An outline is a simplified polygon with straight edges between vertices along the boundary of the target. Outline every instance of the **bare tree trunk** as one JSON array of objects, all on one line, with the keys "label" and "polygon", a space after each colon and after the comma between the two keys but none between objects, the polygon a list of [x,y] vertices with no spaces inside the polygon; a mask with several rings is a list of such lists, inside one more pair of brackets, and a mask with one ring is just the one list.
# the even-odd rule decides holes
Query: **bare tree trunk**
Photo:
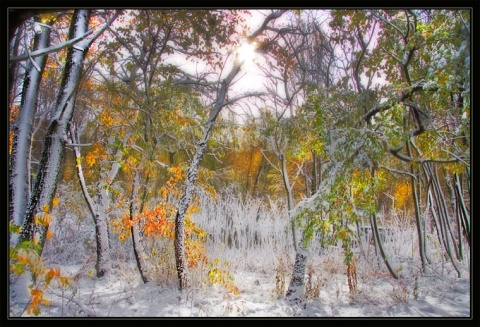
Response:
[{"label": "bare tree trunk", "polygon": [[464,234],[467,240],[469,247],[471,243],[470,224],[470,219],[463,197],[461,183],[458,174],[455,174],[455,188],[456,202],[459,208],[460,223],[461,223]]},{"label": "bare tree trunk", "polygon": [[[13,136],[12,152],[10,157],[9,204],[9,209],[10,221],[19,226],[24,223],[24,216],[27,208],[30,191],[29,185],[30,177],[29,175],[31,140],[33,122],[37,108],[38,91],[47,59],[46,55],[33,59],[27,63],[26,73],[23,84],[22,98],[19,115],[13,126]],[[50,28],[43,28],[41,34],[35,34],[33,51],[43,49],[49,46],[50,42]],[[15,233],[11,239],[11,244],[16,245],[18,238]]]},{"label": "bare tree trunk", "polygon": [[[379,233],[376,215],[372,214],[370,217],[370,222],[372,231],[374,235],[375,244],[377,244],[381,255],[384,262],[387,268],[394,279],[398,279],[398,276],[392,268],[387,256]],[[372,178],[373,178],[375,174],[375,170],[373,167],[371,172]]]},{"label": "bare tree trunk", "polygon": [[434,217],[437,228],[437,232],[442,245],[446,253],[450,259],[459,277],[462,276],[455,257],[452,252],[452,242],[454,247],[456,246],[449,222],[448,213],[446,206],[445,200],[438,181],[438,177],[430,163],[424,163],[423,166],[426,173],[432,186],[429,190],[428,195],[430,198],[432,203],[431,208],[431,212]]},{"label": "bare tree trunk", "polygon": [[[148,270],[145,262],[143,258],[143,248],[141,243],[139,230],[138,223],[131,226],[132,243],[138,270],[144,283],[152,281],[148,274]],[[137,172],[134,172],[134,178],[132,187],[132,191],[130,201],[130,220],[132,221],[135,215],[138,211],[136,201],[138,197],[138,181],[139,177]]]},{"label": "bare tree trunk", "polygon": [[188,270],[184,247],[185,241],[185,229],[184,225],[185,215],[192,198],[194,189],[194,184],[198,176],[198,169],[203,156],[215,121],[222,108],[225,106],[225,99],[230,83],[240,70],[239,64],[234,66],[228,76],[222,81],[214,107],[205,125],[202,138],[197,145],[196,152],[187,172],[186,186],[183,194],[180,199],[177,212],[175,218],[175,232],[174,243],[176,263],[177,273],[179,281],[179,289],[182,290],[188,285]]},{"label": "bare tree trunk", "polygon": [[261,159],[261,160],[258,171],[256,175],[252,191],[252,194],[256,195],[258,192],[257,193],[258,182],[261,174],[264,168],[264,158],[262,154]]},{"label": "bare tree trunk", "polygon": [[285,152],[279,155],[281,162],[281,168],[282,176],[285,188],[287,195],[287,204],[288,214],[290,221],[292,233],[292,237],[295,251],[297,251],[297,243],[295,225],[292,215],[293,206],[293,202],[292,187],[289,180],[286,161]]},{"label": "bare tree trunk", "polygon": [[286,297],[289,302],[299,304],[304,300],[305,292],[304,285],[306,266],[308,259],[308,252],[304,245],[304,239],[302,239],[296,248],[296,253],[294,266],[291,279],[286,293]]},{"label": "bare tree trunk", "polygon": [[[109,241],[108,234],[108,219],[107,215],[108,207],[108,193],[107,189],[109,185],[108,183],[97,183],[98,194],[96,203],[90,196],[85,182],[81,161],[81,156],[79,147],[74,145],[79,143],[79,139],[72,125],[70,125],[70,133],[72,140],[76,161],[77,175],[79,179],[84,197],[88,205],[88,207],[95,224],[96,246],[97,257],[96,262],[96,267],[97,277],[101,277],[109,273],[111,269]],[[112,181],[117,173],[119,164],[115,162],[107,178]]]},{"label": "bare tree trunk", "polygon": [[394,279],[398,279],[398,276],[392,268],[385,251],[383,245],[382,241],[379,234],[378,226],[377,222],[376,215],[371,215],[370,218],[370,222],[372,231],[374,235],[374,240],[378,247],[383,260],[387,268],[391,275]]},{"label": "bare tree trunk", "polygon": [[97,188],[99,189],[99,193],[97,201],[97,209],[95,217],[95,226],[97,249],[97,258],[95,268],[96,266],[97,277],[102,277],[108,275],[111,271],[110,251],[108,229],[108,206],[109,208],[107,186],[103,183],[97,183]]},{"label": "bare tree trunk", "polygon": [[[412,164],[410,164],[411,179],[412,185],[412,191],[414,203],[416,223],[418,239],[419,249],[419,254],[421,259],[422,267],[422,273],[425,273],[426,269],[426,260],[425,249],[424,245],[425,245],[424,239],[425,237],[424,232],[422,229],[422,225],[420,208],[418,192],[418,188],[417,187],[418,183],[415,177],[417,172],[414,168]],[[409,141],[407,144],[408,155],[411,156],[410,143]]]}]

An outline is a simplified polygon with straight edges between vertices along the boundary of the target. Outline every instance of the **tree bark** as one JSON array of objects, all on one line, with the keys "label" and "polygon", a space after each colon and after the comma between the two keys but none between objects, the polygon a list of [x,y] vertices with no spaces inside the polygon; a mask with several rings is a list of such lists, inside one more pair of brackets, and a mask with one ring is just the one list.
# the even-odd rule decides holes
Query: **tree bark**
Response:
[{"label": "tree bark", "polygon": [[[85,182],[81,161],[81,154],[78,146],[73,146],[76,160],[77,175],[79,179],[84,197],[86,201],[93,220],[95,225],[96,245],[97,258],[96,261],[96,266],[97,277],[102,277],[110,272],[111,268],[110,257],[109,239],[108,234],[108,219],[107,215],[108,207],[108,193],[107,188],[118,172],[118,162],[114,163],[108,176],[108,182],[97,183],[98,195],[96,203],[90,196]],[[70,132],[73,144],[79,144],[79,140],[74,130],[73,126],[70,126]],[[116,159],[119,159],[118,156],[119,151]]]},{"label": "tree bark", "polygon": [[370,218],[370,222],[372,231],[374,235],[374,240],[378,247],[383,260],[387,268],[391,275],[394,279],[398,279],[398,276],[392,268],[387,256],[381,239],[379,233],[376,215],[371,215]]},{"label": "tree bark", "polygon": [[304,245],[304,239],[302,239],[296,248],[296,253],[294,266],[292,276],[286,293],[286,297],[289,302],[298,304],[304,300],[305,291],[304,287],[304,283],[306,268],[308,257],[308,252]]},{"label": "tree bark", "polygon": [[293,204],[292,187],[289,180],[287,169],[287,165],[285,155],[285,153],[281,153],[279,157],[281,161],[281,171],[284,184],[286,193],[287,193],[287,204],[288,214],[290,221],[292,233],[292,237],[295,251],[297,251],[298,252],[295,226],[294,221],[292,216]]},{"label": "tree bark", "polygon": [[[10,160],[10,172],[9,189],[10,193],[9,204],[9,209],[10,221],[19,226],[23,225],[24,217],[27,208],[30,191],[29,186],[29,180],[30,150],[33,122],[37,107],[38,92],[46,62],[48,56],[42,56],[32,60],[36,63],[28,62],[24,79],[21,104],[19,115],[13,127],[13,131],[14,135]],[[37,50],[48,47],[50,42],[50,28],[43,28],[41,34],[36,34],[34,40],[34,49]],[[12,234],[11,244],[15,246],[19,238]]]},{"label": "tree bark", "polygon": [[458,175],[459,174],[455,174],[455,192],[457,201],[456,201],[459,207],[459,211],[460,219],[463,231],[466,238],[469,246],[470,246],[471,242],[470,225],[470,218],[464,201],[462,191],[460,179]]},{"label": "tree bark", "polygon": [[[148,270],[145,262],[143,258],[143,254],[139,231],[138,224],[131,225],[132,242],[134,254],[139,272],[144,283],[152,281],[148,274]],[[130,201],[130,206],[129,211],[130,217],[130,221],[132,221],[134,217],[138,212],[136,201],[138,197],[138,183],[139,177],[137,172],[134,172],[134,179],[132,185],[132,191]]]},{"label": "tree bark", "polygon": [[[412,185],[412,192],[413,196],[415,213],[416,223],[418,238],[419,250],[419,254],[421,259],[422,267],[422,273],[425,273],[426,269],[426,263],[425,244],[424,240],[425,236],[422,226],[422,222],[419,202],[419,198],[417,188],[418,183],[415,177],[414,177],[417,172],[414,168],[412,164],[410,164],[411,179]],[[410,143],[407,143],[407,148],[409,156],[411,156]]]},{"label": "tree bark", "polygon": [[430,198],[432,203],[431,208],[431,212],[434,217],[437,228],[437,233],[445,251],[451,261],[453,266],[457,272],[459,278],[461,276],[461,272],[456,261],[456,257],[452,252],[452,242],[456,252],[457,251],[456,246],[449,222],[447,209],[443,193],[438,182],[438,177],[432,164],[430,163],[424,163],[423,167],[428,177],[432,187],[429,190],[428,195]]}]

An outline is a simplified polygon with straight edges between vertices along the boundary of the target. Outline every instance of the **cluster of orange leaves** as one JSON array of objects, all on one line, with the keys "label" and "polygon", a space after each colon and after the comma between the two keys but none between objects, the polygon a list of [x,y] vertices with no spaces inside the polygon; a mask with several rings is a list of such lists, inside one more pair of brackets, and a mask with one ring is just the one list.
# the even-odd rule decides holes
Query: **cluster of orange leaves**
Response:
[{"label": "cluster of orange leaves", "polygon": [[[17,118],[19,111],[19,106],[15,105],[12,105],[10,108],[10,114],[9,118],[10,124],[13,124],[14,122]],[[10,129],[9,136],[9,153],[11,154],[12,149],[12,145],[13,141],[14,133],[12,129]]]},{"label": "cluster of orange leaves", "polygon": [[42,259],[35,250],[26,248],[21,248],[16,251],[10,266],[10,271],[16,274],[23,274],[25,267],[31,272],[34,282],[30,287],[30,292],[31,298],[26,310],[27,314],[38,316],[41,312],[40,305],[50,306],[50,302],[44,298],[44,293],[50,286],[54,280],[57,281],[57,287],[70,287],[70,278],[62,276],[59,268],[46,268]]},{"label": "cluster of orange leaves", "polygon": [[[51,219],[52,221],[52,216],[49,212],[50,210],[50,206],[48,205],[44,205],[41,212],[38,212],[34,217],[34,222],[35,226],[44,225],[47,229],[46,234],[46,238],[49,239],[52,237],[52,231],[50,225]],[[59,199],[55,197],[55,198],[52,199],[52,207],[56,207],[59,203]],[[38,239],[37,235],[35,235],[33,240],[35,245],[39,244],[38,243]]]},{"label": "cluster of orange leaves", "polygon": [[106,152],[104,147],[98,142],[93,145],[91,150],[86,154],[85,159],[85,160],[89,167],[93,166],[98,159],[103,160],[106,156]]},{"label": "cluster of orange leaves", "polygon": [[[142,226],[143,234],[149,237],[158,237],[173,241],[175,236],[175,229],[174,218],[177,208],[175,204],[169,201],[171,196],[174,198],[181,196],[181,190],[178,183],[187,176],[180,167],[172,167],[167,169],[171,175],[164,185],[157,191],[163,201],[159,202],[156,206],[151,209],[144,210],[140,213],[130,218],[130,213],[126,213],[118,220],[112,220],[110,224],[115,232],[119,233],[119,239],[124,242],[127,237],[131,235],[131,228],[137,224]],[[206,238],[206,232],[189,218],[192,214],[199,211],[198,199],[194,199],[194,203],[190,205],[185,217],[185,232],[186,236],[185,243],[185,252],[189,267],[193,267],[197,266],[199,262],[206,262],[206,248],[203,244]]]},{"label": "cluster of orange leaves", "polygon": [[61,274],[60,269],[56,268],[50,268],[47,272],[43,274],[44,282],[44,290],[39,288],[31,287],[30,293],[32,297],[30,302],[27,308],[27,314],[33,314],[37,317],[41,312],[40,305],[50,306],[50,301],[44,298],[44,291],[50,285],[52,280],[57,280],[61,286],[65,286],[66,287],[71,286],[67,277],[62,277]]},{"label": "cluster of orange leaves", "polygon": [[[56,280],[59,287],[70,287],[69,278],[62,276],[59,268],[46,268],[42,259],[37,250],[27,245],[29,243],[23,243],[15,247],[10,249],[10,254],[11,258],[10,265],[10,269],[11,273],[18,275],[24,274],[26,269],[30,271],[34,282],[29,286],[31,298],[26,310],[27,314],[38,316],[41,312],[40,305],[48,306],[51,303],[43,297],[44,293],[50,286],[52,281]],[[49,227],[52,217],[49,213],[50,205],[45,205],[40,212],[35,215],[33,223],[37,226],[42,225],[48,228],[45,236],[49,239],[52,235]],[[59,198],[55,198],[51,201],[53,207],[57,206],[59,202]],[[35,234],[33,241],[35,247],[38,243],[38,234]],[[19,233],[22,228],[18,228],[14,233]]]}]

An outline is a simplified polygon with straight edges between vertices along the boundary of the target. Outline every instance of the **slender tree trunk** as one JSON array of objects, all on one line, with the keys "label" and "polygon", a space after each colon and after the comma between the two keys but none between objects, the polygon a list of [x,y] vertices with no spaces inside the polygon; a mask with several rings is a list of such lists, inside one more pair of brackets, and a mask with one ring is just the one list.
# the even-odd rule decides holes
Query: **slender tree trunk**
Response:
[{"label": "slender tree trunk", "polygon": [[[374,235],[375,244],[377,244],[381,255],[384,262],[387,268],[391,275],[394,279],[398,279],[398,276],[392,268],[385,251],[379,232],[376,215],[372,214],[370,217],[370,222],[372,231]],[[375,170],[373,167],[371,173],[372,178],[373,180],[375,174]]]},{"label": "slender tree trunk", "polygon": [[[145,262],[143,258],[143,248],[141,243],[139,230],[138,223],[131,226],[132,243],[138,270],[144,283],[150,282],[151,280],[148,274],[148,270]],[[132,191],[130,201],[130,221],[132,221],[134,217],[138,212],[136,203],[138,196],[138,184],[139,176],[138,172],[134,172],[134,178],[132,187]]]},{"label": "slender tree trunk", "polygon": [[285,155],[284,153],[280,154],[282,176],[284,184],[285,189],[287,194],[287,202],[288,216],[290,221],[292,234],[293,243],[294,245],[295,251],[297,251],[297,243],[295,225],[292,215],[293,206],[293,202],[292,187],[289,180],[287,169],[287,165]]},{"label": "slender tree trunk", "polygon": [[184,224],[185,216],[192,198],[194,189],[194,184],[198,176],[198,169],[205,152],[210,135],[215,121],[220,111],[225,104],[224,101],[230,83],[240,70],[240,66],[235,65],[231,72],[223,82],[221,87],[217,96],[217,100],[204,128],[202,139],[197,145],[196,152],[187,172],[186,186],[183,194],[180,199],[177,212],[175,218],[175,232],[174,243],[176,263],[177,273],[179,281],[179,289],[182,290],[188,285],[188,270],[184,247],[185,241],[185,228]]},{"label": "slender tree trunk", "polygon": [[[411,179],[412,185],[412,191],[414,203],[415,215],[417,231],[419,248],[419,254],[421,259],[422,267],[422,273],[425,273],[426,269],[426,260],[425,249],[424,245],[425,245],[424,239],[425,237],[424,232],[422,229],[422,223],[419,200],[418,192],[418,186],[417,188],[418,182],[414,176],[419,172],[415,170],[412,164],[410,164]],[[407,145],[408,155],[411,156],[410,144],[408,141]]]},{"label": "slender tree trunk", "polygon": [[471,239],[470,228],[470,218],[463,198],[463,194],[460,179],[457,173],[455,176],[455,187],[456,201],[458,205],[459,209],[460,222],[462,226],[463,231],[466,238],[469,246],[470,246]]},{"label": "slender tree trunk", "polygon": [[[423,166],[428,176],[432,186],[429,190],[428,194],[431,198],[432,205],[431,207],[431,211],[437,225],[437,232],[447,255],[450,259],[459,277],[462,276],[455,257],[452,252],[452,248],[451,243],[453,242],[453,246],[456,246],[451,230],[449,226],[448,215],[444,198],[438,182],[438,175],[434,173],[434,168],[429,163],[425,163]],[[438,218],[436,217],[438,212]],[[452,242],[450,240],[452,237]]]},{"label": "slender tree trunk", "polygon": [[97,211],[95,217],[95,225],[97,252],[97,258],[95,268],[96,266],[97,277],[102,277],[108,275],[111,271],[110,251],[108,229],[108,209],[109,205],[108,196],[108,192],[104,183],[98,183],[97,186],[99,193],[97,201]]},{"label": "slender tree trunk", "polygon": [[[29,173],[31,141],[33,122],[37,108],[38,91],[46,62],[48,56],[44,55],[33,59],[34,63],[28,61],[23,86],[21,105],[18,117],[13,126],[13,140],[10,167],[9,194],[10,192],[9,206],[10,221],[19,226],[24,223],[24,216],[27,208],[30,191],[29,185],[30,177]],[[50,42],[50,28],[43,28],[41,34],[36,34],[34,40],[34,51],[43,49],[49,46]],[[11,245],[16,245],[18,238],[15,233],[11,239]]]},{"label": "slender tree trunk", "polygon": [[371,228],[372,230],[375,243],[377,244],[382,258],[387,268],[391,275],[394,279],[398,279],[398,276],[392,268],[387,256],[379,233],[376,215],[371,215],[370,218]]},{"label": "slender tree trunk", "polygon": [[450,242],[447,240],[451,239],[456,257],[459,259],[459,251],[457,245],[455,241],[455,237],[450,221],[450,217],[446,200],[440,184],[437,171],[432,167],[431,172],[432,170],[433,176],[433,185],[436,192],[436,198],[438,201],[439,206],[442,210],[441,209],[439,217],[443,220],[446,227],[447,241],[449,246],[450,248]]},{"label": "slender tree trunk", "polygon": [[[109,205],[108,200],[108,188],[113,181],[118,172],[120,164],[117,162],[121,160],[122,153],[120,149],[116,155],[116,160],[113,164],[111,169],[107,177],[107,181],[99,182],[97,184],[98,194],[97,201],[94,201],[89,194],[84,178],[79,147],[74,145],[73,147],[76,159],[77,176],[81,185],[82,191],[95,224],[96,246],[97,258],[95,268],[96,266],[97,277],[102,277],[109,274],[111,270],[110,253],[108,229],[108,209]],[[79,144],[79,139],[74,130],[73,126],[70,126],[70,132],[73,144]]]},{"label": "slender tree trunk", "polygon": [[256,175],[252,191],[252,194],[256,194],[258,193],[257,190],[258,182],[261,174],[264,168],[264,158],[262,154],[261,159],[261,160],[258,171]]},{"label": "slender tree trunk", "polygon": [[247,173],[246,176],[245,188],[243,193],[243,197],[244,197],[248,194],[251,183],[250,178],[251,180],[251,172],[253,163],[254,153],[255,148],[250,149],[249,162]]}]

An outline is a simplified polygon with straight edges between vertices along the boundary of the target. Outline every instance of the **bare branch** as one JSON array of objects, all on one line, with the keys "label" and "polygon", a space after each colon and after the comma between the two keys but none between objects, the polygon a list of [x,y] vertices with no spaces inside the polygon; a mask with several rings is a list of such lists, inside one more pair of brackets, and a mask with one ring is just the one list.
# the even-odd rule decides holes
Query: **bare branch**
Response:
[{"label": "bare branch", "polygon": [[63,43],[48,47],[48,48],[43,49],[32,52],[28,52],[19,56],[11,58],[10,57],[10,62],[24,61],[30,58],[34,58],[36,57],[45,55],[53,52],[57,52],[63,49],[71,46],[76,43],[80,42],[82,40],[87,36],[93,33],[93,32],[92,28],[85,33],[84,34],[73,39],[67,41]]}]

